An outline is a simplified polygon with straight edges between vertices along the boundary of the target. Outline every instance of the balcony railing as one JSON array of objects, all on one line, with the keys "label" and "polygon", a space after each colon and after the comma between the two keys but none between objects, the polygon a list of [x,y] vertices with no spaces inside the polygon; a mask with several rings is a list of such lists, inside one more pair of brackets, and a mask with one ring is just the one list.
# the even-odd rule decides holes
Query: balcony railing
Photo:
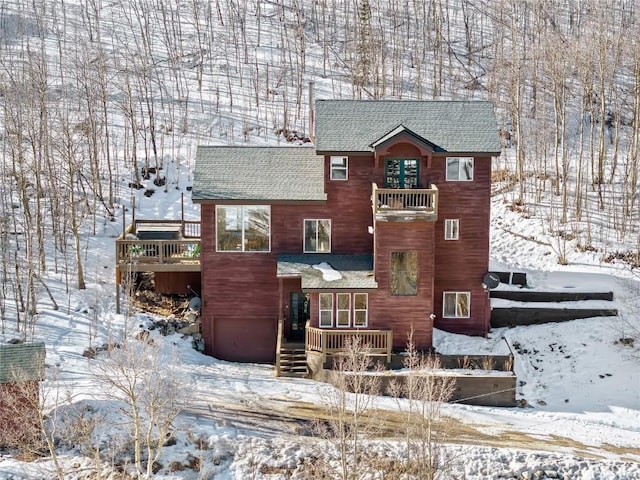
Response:
[{"label": "balcony railing", "polygon": [[402,189],[380,188],[374,183],[372,186],[372,206],[375,218],[380,221],[410,221],[414,220],[431,221],[437,220],[438,202],[438,190],[436,186],[426,189]]},{"label": "balcony railing", "polygon": [[324,363],[327,356],[345,352],[348,339],[359,337],[362,345],[366,345],[369,349],[370,355],[379,356],[385,356],[387,362],[391,362],[391,358],[393,339],[393,334],[392,330],[346,330],[324,329],[306,326],[306,351],[318,353],[322,354]]}]

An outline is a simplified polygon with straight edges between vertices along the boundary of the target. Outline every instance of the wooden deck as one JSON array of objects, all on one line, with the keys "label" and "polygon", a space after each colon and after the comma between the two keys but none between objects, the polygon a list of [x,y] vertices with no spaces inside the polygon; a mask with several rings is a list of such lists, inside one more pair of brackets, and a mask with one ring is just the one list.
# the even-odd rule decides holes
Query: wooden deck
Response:
[{"label": "wooden deck", "polygon": [[334,355],[344,352],[348,339],[357,337],[361,339],[363,345],[367,345],[372,356],[385,356],[387,363],[391,361],[393,338],[393,330],[371,330],[367,329],[357,330],[349,330],[323,329],[306,326],[306,351],[318,353],[322,354],[324,361],[328,355]]},{"label": "wooden deck", "polygon": [[135,221],[125,229],[125,233],[116,239],[116,266],[119,271],[138,272],[197,272],[201,270],[200,253],[201,249],[200,232],[200,222],[192,221],[140,220]]},{"label": "wooden deck", "polygon": [[437,220],[438,216],[438,191],[437,187],[433,186],[429,189],[400,189],[378,188],[377,184],[372,183],[372,206],[374,217],[376,221],[396,222],[412,222],[416,221],[433,222]]}]

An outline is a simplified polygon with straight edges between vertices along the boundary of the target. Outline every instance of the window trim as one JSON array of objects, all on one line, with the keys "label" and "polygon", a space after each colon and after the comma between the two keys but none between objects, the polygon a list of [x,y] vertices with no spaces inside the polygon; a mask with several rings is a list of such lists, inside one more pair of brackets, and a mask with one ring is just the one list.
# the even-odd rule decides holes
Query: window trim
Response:
[{"label": "window trim", "polygon": [[[447,241],[452,241],[459,240],[459,232],[460,228],[459,223],[459,219],[445,219],[444,228],[444,239]],[[453,231],[456,235],[448,235]],[[451,230],[453,225],[455,225],[454,230]]]},{"label": "window trim", "polygon": [[[218,253],[250,253],[248,254],[257,253],[271,253],[271,205],[253,205],[249,204],[245,205],[222,205],[216,205],[215,216],[215,251]],[[256,207],[265,208],[268,214],[268,248],[265,250],[245,250],[245,228],[244,226],[245,210]],[[219,239],[218,237],[219,233],[218,222],[220,217],[219,213],[221,209],[226,209],[228,208],[239,208],[241,211],[241,221],[242,225],[241,234],[241,249],[237,250],[223,250],[219,249]]]},{"label": "window trim", "polygon": [[[330,156],[330,180],[335,181],[348,181],[348,156]],[[334,171],[344,171],[344,178],[339,178],[334,175]],[[344,165],[338,165],[334,166],[333,161],[335,159],[339,159],[344,161]]]},{"label": "window trim", "polygon": [[[318,300],[318,309],[319,311],[318,324],[320,328],[333,328],[334,324],[333,320],[334,310],[334,293],[319,293]],[[331,309],[322,309],[322,303],[321,298],[323,295],[326,296],[328,295],[331,299]],[[330,312],[330,325],[322,325],[322,312]]]},{"label": "window trim", "polygon": [[[474,180],[475,172],[475,157],[446,157],[445,162],[445,178],[448,183],[450,181],[453,182],[457,181],[462,182],[470,182]],[[471,179],[463,178],[460,173],[463,165],[462,161],[471,160]],[[449,170],[448,166],[450,161],[454,161],[458,161],[458,171],[457,178],[449,178]]]},{"label": "window trim", "polygon": [[[335,301],[335,316],[336,320],[335,322],[336,328],[351,328],[351,311],[352,307],[351,300],[351,293],[346,293],[342,292],[334,294],[336,298]],[[348,305],[346,309],[340,309],[340,303],[339,299],[342,295],[342,297],[346,296],[348,300]],[[343,325],[339,324],[340,312],[347,312],[347,324]]]},{"label": "window trim", "polygon": [[[368,300],[368,293],[358,292],[353,292],[353,324],[354,328],[368,328],[368,309],[369,305]],[[356,295],[364,295],[366,300],[366,309],[356,309]],[[365,312],[365,321],[363,325],[356,325],[356,312]]]},{"label": "window trim", "polygon": [[[304,218],[303,221],[303,253],[330,254],[332,249],[332,223],[331,219],[314,219],[312,218],[308,219]],[[329,241],[328,250],[306,250],[306,228],[307,222],[315,222],[315,235],[316,245],[318,245],[318,222],[327,220],[329,228]]]},{"label": "window trim", "polygon": [[[470,318],[471,304],[471,292],[467,291],[443,291],[443,302],[442,306],[443,318]],[[467,307],[468,311],[466,316],[462,316],[458,315],[458,296],[462,295],[467,296]],[[453,316],[447,315],[446,312],[446,295],[455,295],[455,311]]]}]

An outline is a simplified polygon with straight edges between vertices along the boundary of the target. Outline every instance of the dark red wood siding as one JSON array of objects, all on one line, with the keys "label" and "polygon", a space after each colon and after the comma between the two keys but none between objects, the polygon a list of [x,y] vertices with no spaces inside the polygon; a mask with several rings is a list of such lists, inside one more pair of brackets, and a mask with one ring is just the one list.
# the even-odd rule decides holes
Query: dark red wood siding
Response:
[{"label": "dark red wood siding", "polygon": [[40,413],[39,402],[39,381],[27,381],[15,383],[0,383],[0,447],[18,448],[28,450],[39,447],[40,436],[39,417]]},{"label": "dark red wood siding", "polygon": [[193,292],[200,292],[201,288],[201,276],[200,272],[154,272],[154,288],[157,293],[167,294],[186,295],[193,294]]},{"label": "dark red wood siding", "polygon": [[[489,325],[489,302],[481,284],[483,276],[488,270],[489,240],[490,174],[491,158],[476,158],[474,164],[474,180],[470,182],[445,182],[445,156],[420,156],[420,188],[426,188],[433,182],[439,189],[439,213],[437,222],[378,222],[375,226],[375,239],[367,230],[373,223],[371,204],[372,182],[384,187],[384,157],[375,160],[373,155],[349,157],[348,181],[330,181],[330,159],[325,157],[325,190],[328,198],[325,204],[271,205],[271,253],[215,253],[215,205],[202,204],[202,267],[203,335],[206,353],[223,358],[271,361],[275,352],[275,332],[279,315],[288,322],[289,294],[299,288],[299,280],[276,278],[277,253],[303,253],[303,227],[305,219],[330,219],[332,224],[332,254],[374,253],[378,291],[369,293],[369,329],[394,329],[394,348],[403,349],[412,326],[417,345],[422,348],[431,347],[433,322],[429,315],[435,314],[435,326],[453,332],[481,335],[487,332]],[[389,272],[391,251],[417,250],[420,268],[417,296],[392,296],[389,291]],[[442,296],[444,291],[471,291],[471,314],[469,319],[442,319]],[[406,143],[388,147],[389,157],[416,158],[424,151]],[[444,241],[444,220],[449,218],[460,220],[460,240]],[[232,354],[228,346],[237,338],[249,336],[252,340],[235,346],[244,350],[241,354]],[[317,325],[318,305],[316,293],[311,298],[312,325]]]},{"label": "dark red wood siding", "polygon": [[[375,277],[378,284],[378,291],[369,296],[370,320],[369,327],[375,329],[392,329],[394,333],[394,349],[405,349],[408,334],[413,328],[414,334],[414,342],[418,348],[429,348],[432,344],[432,321],[429,315],[433,312],[434,270],[434,224],[429,222],[378,222],[375,231]],[[390,291],[391,265],[391,253],[399,251],[416,251],[418,258],[418,275],[417,294],[413,296],[392,296]]]},{"label": "dark red wood siding", "polygon": [[[436,316],[435,327],[451,332],[478,335],[485,335],[489,328],[489,302],[487,293],[482,288],[483,276],[488,272],[489,252],[491,157],[475,158],[474,165],[474,179],[470,182],[446,182],[445,177],[445,157],[432,159],[432,171],[439,190],[439,210],[435,233],[435,283],[434,308]],[[470,319],[445,319],[442,315],[443,291],[471,291]],[[459,219],[459,241],[444,241],[444,219]]]}]

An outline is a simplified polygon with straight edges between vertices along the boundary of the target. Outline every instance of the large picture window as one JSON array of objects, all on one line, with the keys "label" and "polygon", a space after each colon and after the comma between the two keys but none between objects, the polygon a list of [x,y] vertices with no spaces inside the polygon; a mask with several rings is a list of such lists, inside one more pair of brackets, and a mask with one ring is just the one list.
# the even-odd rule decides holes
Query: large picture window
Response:
[{"label": "large picture window", "polygon": [[474,161],[473,157],[446,157],[446,181],[473,181],[473,176]]},{"label": "large picture window", "polygon": [[443,292],[443,318],[468,318],[470,315],[470,292]]},{"label": "large picture window", "polygon": [[270,206],[216,206],[216,249],[220,252],[270,252]]},{"label": "large picture window", "polygon": [[304,220],[304,253],[331,253],[331,221],[327,219],[317,220],[318,219]]},{"label": "large picture window", "polygon": [[348,157],[340,156],[333,156],[330,158],[331,168],[331,172],[330,176],[331,180],[348,180]]},{"label": "large picture window", "polygon": [[325,328],[333,326],[333,293],[319,293],[319,326]]},{"label": "large picture window", "polygon": [[391,252],[391,270],[390,293],[395,296],[406,296],[417,295],[417,283],[418,261],[418,256],[416,251]]}]

